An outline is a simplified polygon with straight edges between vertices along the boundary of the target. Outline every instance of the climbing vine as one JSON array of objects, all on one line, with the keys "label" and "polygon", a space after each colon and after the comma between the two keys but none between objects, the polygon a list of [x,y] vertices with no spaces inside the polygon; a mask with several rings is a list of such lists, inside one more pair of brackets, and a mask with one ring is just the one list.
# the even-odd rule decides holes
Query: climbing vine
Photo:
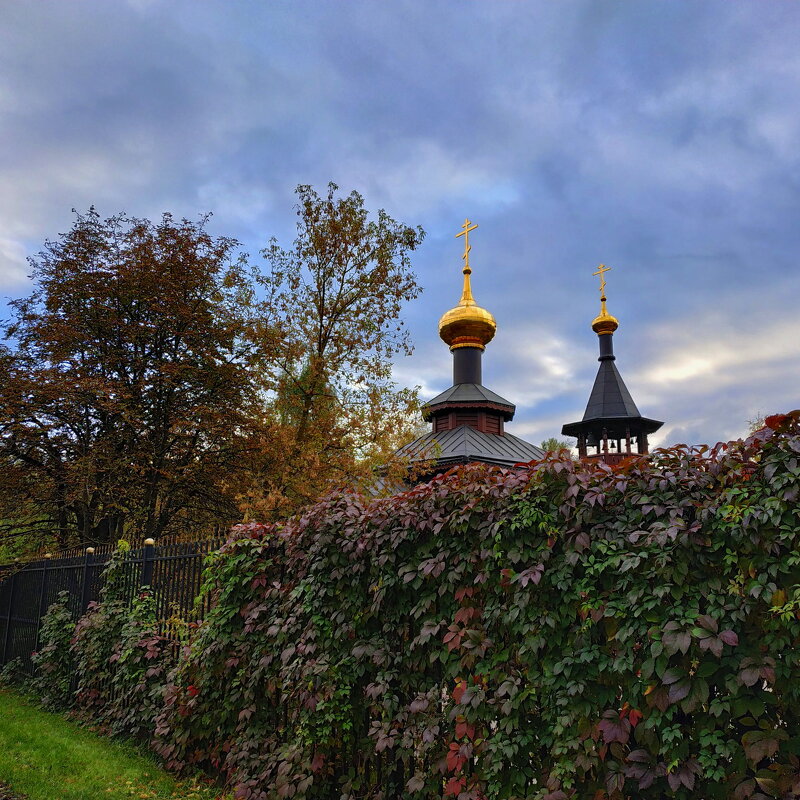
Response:
[{"label": "climbing vine", "polygon": [[75,626],[68,607],[69,595],[65,590],[58,594],[55,602],[51,604],[42,620],[40,635],[40,649],[32,654],[32,662],[36,669],[30,688],[40,699],[45,708],[56,709],[68,707],[72,700],[71,683],[74,668],[70,648],[70,644]]},{"label": "climbing vine", "polygon": [[149,588],[142,588],[129,604],[126,595],[129,589],[123,566],[130,545],[121,539],[103,573],[103,588],[100,601],[90,603],[86,612],[75,624],[68,606],[68,592],[61,592],[43,617],[40,636],[41,646],[32,658],[36,671],[29,688],[40,698],[44,706],[53,709],[73,709],[86,719],[102,725],[111,732],[148,740],[152,737],[155,717],[163,705],[163,694],[169,671],[176,665],[178,644],[160,634],[153,596]]},{"label": "climbing vine", "polygon": [[328,498],[284,526],[243,525],[208,565],[205,587],[215,603],[168,684],[156,723],[156,748],[172,768],[194,763],[223,773],[243,798],[424,798],[565,800],[569,798],[786,798],[800,796],[800,510],[800,413],[768,418],[766,428],[744,442],[708,449],[679,446],[614,468],[576,462],[556,453],[522,471],[466,466],[393,498],[370,500],[348,493]]},{"label": "climbing vine", "polygon": [[350,492],[327,498],[284,526],[242,525],[207,565],[204,590],[214,603],[178,659],[177,645],[160,635],[151,594],[143,589],[129,606],[121,570],[124,542],[108,565],[103,596],[73,628],[63,595],[43,619],[34,687],[51,707],[69,707],[117,732],[148,738],[173,769],[195,764],[222,775],[243,799],[284,798],[456,798],[460,800],[622,800],[626,798],[788,798],[800,796],[800,412],[768,418],[766,427],[746,441],[710,449],[678,447],[615,467],[582,464],[557,453],[518,472],[467,466],[392,498],[370,500]]}]

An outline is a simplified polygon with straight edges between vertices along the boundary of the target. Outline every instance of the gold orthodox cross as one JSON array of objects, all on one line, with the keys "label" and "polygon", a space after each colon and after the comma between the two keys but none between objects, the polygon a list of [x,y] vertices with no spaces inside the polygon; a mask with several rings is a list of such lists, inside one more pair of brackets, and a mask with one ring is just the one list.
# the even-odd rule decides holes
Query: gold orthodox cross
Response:
[{"label": "gold orthodox cross", "polygon": [[473,224],[469,219],[466,219],[462,227],[463,229],[460,233],[456,234],[456,238],[463,236],[465,237],[465,250],[462,259],[465,261],[464,272],[468,274],[472,271],[469,266],[469,253],[472,247],[469,245],[468,238],[469,232],[479,227],[477,224]]},{"label": "gold orthodox cross", "polygon": [[605,272],[609,271],[613,268],[607,267],[603,264],[600,264],[598,270],[592,274],[595,276],[600,276],[600,290],[601,298],[605,299],[605,290],[606,282],[604,276]]}]

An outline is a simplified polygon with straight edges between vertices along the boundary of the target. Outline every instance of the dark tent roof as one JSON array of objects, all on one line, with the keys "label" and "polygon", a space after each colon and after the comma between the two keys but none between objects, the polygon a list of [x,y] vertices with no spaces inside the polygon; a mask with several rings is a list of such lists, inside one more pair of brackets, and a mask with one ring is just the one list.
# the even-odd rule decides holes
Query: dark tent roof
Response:
[{"label": "dark tent roof", "polygon": [[488,434],[466,425],[462,425],[443,432],[429,433],[400,448],[398,455],[408,458],[412,461],[434,460],[438,468],[456,464],[478,461],[508,467],[542,458],[544,453],[541,449],[510,434]]},{"label": "dark tent roof", "polygon": [[562,435],[577,436],[583,431],[590,434],[590,444],[597,443],[600,427],[605,428],[609,436],[613,438],[626,435],[627,430],[634,434],[641,430],[644,433],[652,433],[662,426],[663,422],[642,417],[612,359],[601,360],[595,381],[582,421],[565,424],[562,428]]},{"label": "dark tent roof", "polygon": [[515,405],[480,384],[470,383],[461,383],[452,386],[425,404],[422,410],[423,418],[428,421],[432,413],[437,407],[442,405],[454,407],[463,405],[465,407],[478,406],[495,408],[503,413],[504,417],[508,420],[512,419],[515,411]]},{"label": "dark tent roof", "polygon": [[600,365],[583,419],[585,420],[609,417],[640,417],[639,412],[620,374],[612,360],[602,360]]}]

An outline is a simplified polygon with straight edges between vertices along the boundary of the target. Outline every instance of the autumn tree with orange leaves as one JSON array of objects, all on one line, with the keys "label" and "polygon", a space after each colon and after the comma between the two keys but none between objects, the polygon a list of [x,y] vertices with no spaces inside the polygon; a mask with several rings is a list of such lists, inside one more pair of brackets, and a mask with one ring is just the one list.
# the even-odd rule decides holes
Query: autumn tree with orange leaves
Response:
[{"label": "autumn tree with orange leaves", "polygon": [[5,473],[5,510],[24,499],[29,519],[14,520],[13,532],[53,531],[57,544],[106,542],[134,528],[143,536],[158,536],[181,525],[200,525],[212,518],[225,521],[239,517],[233,494],[221,478],[237,463],[250,409],[250,377],[245,360],[251,345],[246,339],[240,300],[247,295],[247,280],[230,239],[212,237],[201,222],[176,221],[167,213],[156,223],[120,215],[104,220],[93,210],[77,217],[71,231],[50,242],[31,262],[35,290],[29,297],[13,302],[14,321],[7,327],[0,382],[0,455],[10,470]]},{"label": "autumn tree with orange leaves", "polygon": [[399,313],[405,303],[420,295],[420,288],[411,269],[410,254],[423,241],[424,231],[396,222],[382,210],[371,220],[358,192],[338,198],[336,184],[329,183],[325,197],[306,184],[297,187],[297,236],[291,248],[285,249],[273,238],[262,252],[267,266],[257,279],[264,294],[255,309],[255,333],[259,346],[261,375],[273,400],[268,425],[253,470],[254,479],[246,502],[255,518],[271,519],[314,499],[329,485],[370,480],[377,465],[392,466],[392,452],[410,438],[418,403],[417,390],[398,388],[392,379],[392,361],[396,356],[411,354],[411,345]]},{"label": "autumn tree with orange leaves", "polygon": [[408,256],[422,241],[423,231],[398,224],[382,211],[371,220],[357,192],[340,199],[332,183],[322,198],[310,186],[298,186],[298,235],[293,247],[285,251],[272,239],[264,252],[264,269],[249,266],[232,239],[210,235],[205,218],[196,223],[164,215],[157,223],[120,215],[103,220],[94,209],[77,217],[71,230],[52,241],[31,261],[34,292],[13,304],[0,361],[0,541],[14,540],[55,547],[175,533],[198,537],[243,518],[275,519],[293,512],[328,488],[369,478],[403,440],[417,402],[416,391],[396,387],[391,378],[391,359],[411,349],[399,315],[402,305],[419,294]]}]

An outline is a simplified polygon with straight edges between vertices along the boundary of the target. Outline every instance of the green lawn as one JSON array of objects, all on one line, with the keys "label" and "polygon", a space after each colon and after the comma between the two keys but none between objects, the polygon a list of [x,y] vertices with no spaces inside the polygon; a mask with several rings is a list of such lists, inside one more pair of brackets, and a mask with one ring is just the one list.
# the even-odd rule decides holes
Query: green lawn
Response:
[{"label": "green lawn", "polygon": [[80,727],[62,715],[45,712],[15,693],[0,689],[0,782],[9,785],[13,792],[27,796],[32,800],[119,800],[133,798],[151,800],[170,798],[174,800],[213,800],[222,796],[219,791],[190,782],[180,782],[156,766],[153,760],[128,744],[106,738]]}]

